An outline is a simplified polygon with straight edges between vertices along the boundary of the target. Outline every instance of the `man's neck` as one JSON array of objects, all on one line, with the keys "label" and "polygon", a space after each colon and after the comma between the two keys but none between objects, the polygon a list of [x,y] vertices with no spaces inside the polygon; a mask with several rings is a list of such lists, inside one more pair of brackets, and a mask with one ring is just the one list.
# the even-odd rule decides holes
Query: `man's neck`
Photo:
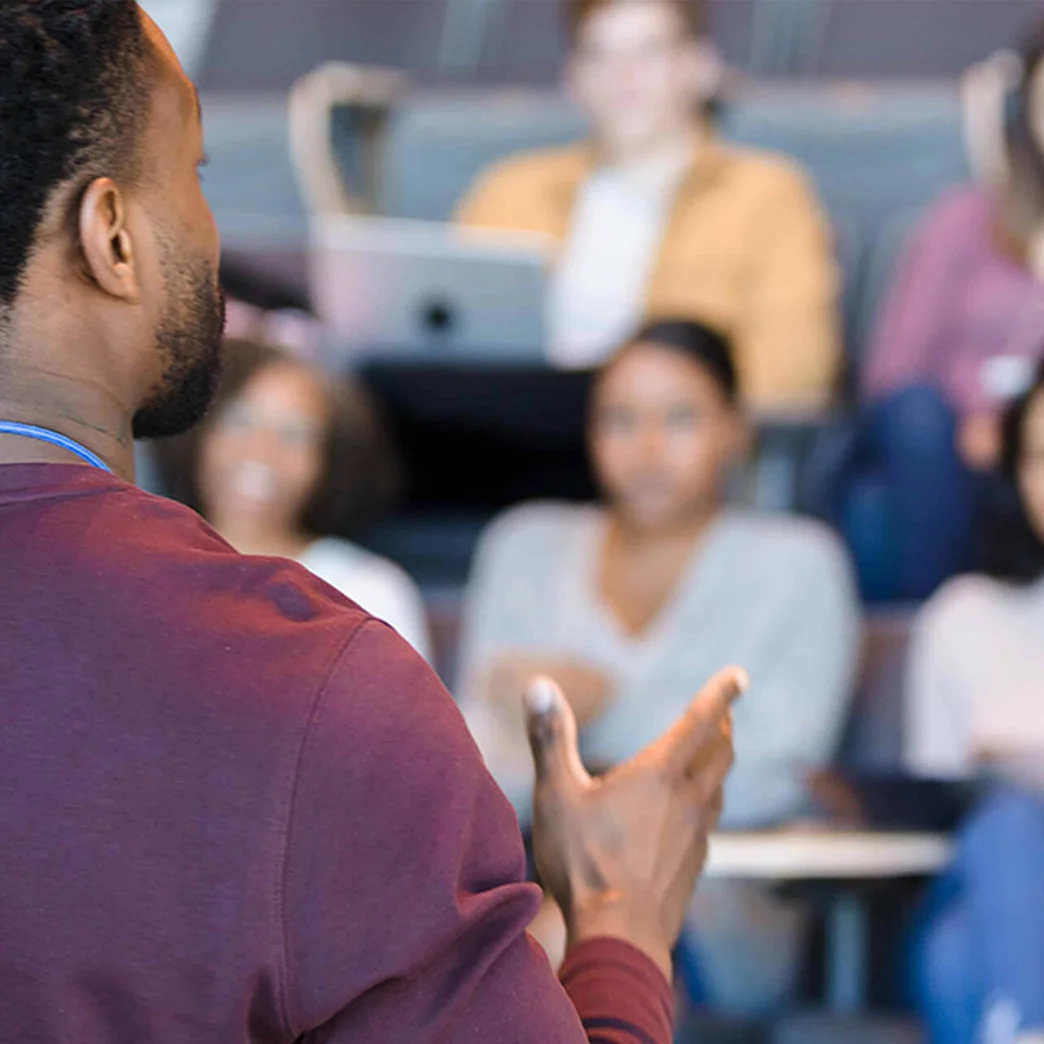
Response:
[{"label": "man's neck", "polygon": [[[65,436],[97,455],[117,474],[128,481],[134,481],[134,451],[131,416],[99,386],[42,370],[20,368],[0,375],[0,419],[41,427]],[[22,436],[0,434],[0,463],[75,463],[78,459],[74,453]]]}]

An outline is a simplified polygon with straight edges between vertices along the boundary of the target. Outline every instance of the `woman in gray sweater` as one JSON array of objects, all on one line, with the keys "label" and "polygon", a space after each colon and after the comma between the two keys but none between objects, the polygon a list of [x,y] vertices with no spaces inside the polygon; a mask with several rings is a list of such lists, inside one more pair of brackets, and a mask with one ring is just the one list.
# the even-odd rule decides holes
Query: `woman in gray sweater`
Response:
[{"label": "woman in gray sweater", "polygon": [[[462,657],[462,704],[491,772],[514,802],[524,825],[528,818],[532,771],[521,725],[518,694],[533,672],[558,679],[578,715],[583,754],[591,769],[605,768],[633,754],[677,716],[702,682],[724,664],[747,666],[753,682],[735,713],[736,766],[727,787],[723,825],[734,830],[776,826],[800,816],[807,807],[805,776],[833,760],[859,657],[859,607],[849,564],[838,538],[816,523],[791,517],[762,515],[725,506],[727,474],[742,457],[749,442],[730,348],[717,334],[693,322],[671,321],[650,325],[618,353],[596,379],[590,421],[591,455],[604,497],[603,507],[537,503],[512,510],[491,525],[481,544],[467,598]],[[802,917],[755,887],[706,883],[701,894],[696,941],[707,992],[722,1008],[746,1013],[761,1011],[784,999],[792,986]]]}]

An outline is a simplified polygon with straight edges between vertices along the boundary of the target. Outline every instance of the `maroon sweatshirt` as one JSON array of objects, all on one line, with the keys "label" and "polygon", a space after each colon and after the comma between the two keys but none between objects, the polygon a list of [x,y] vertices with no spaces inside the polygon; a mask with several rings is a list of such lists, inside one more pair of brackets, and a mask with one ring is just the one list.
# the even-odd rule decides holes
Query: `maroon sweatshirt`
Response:
[{"label": "maroon sweatshirt", "polygon": [[0,466],[0,1039],[36,1044],[238,1044],[306,1040],[368,1044],[509,1044],[669,1044],[671,995],[662,976],[640,952],[606,939],[576,948],[559,983],[526,931],[539,897],[523,880],[523,855],[513,812],[486,772],[454,705],[430,670],[392,631],[288,561],[239,557],[193,514],[94,470],[65,465]]}]

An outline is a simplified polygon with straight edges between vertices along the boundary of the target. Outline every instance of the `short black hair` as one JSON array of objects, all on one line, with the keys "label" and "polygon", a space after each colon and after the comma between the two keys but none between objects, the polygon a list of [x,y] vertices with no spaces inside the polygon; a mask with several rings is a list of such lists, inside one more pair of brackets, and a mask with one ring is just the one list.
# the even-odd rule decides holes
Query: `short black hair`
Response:
[{"label": "short black hair", "polygon": [[98,176],[131,179],[137,175],[137,146],[149,111],[141,96],[150,49],[136,0],[0,0],[0,308],[12,305],[19,292],[49,200],[56,188],[82,179],[84,188]]},{"label": "short black hair", "polygon": [[740,398],[739,379],[735,365],[731,343],[723,334],[695,320],[669,318],[651,321],[637,332],[623,348],[622,353],[640,344],[651,344],[677,352],[697,363],[718,385],[726,401],[732,406],[738,405]]},{"label": "short black hair", "polygon": [[997,579],[1017,585],[1033,584],[1044,577],[1044,541],[1034,529],[1019,490],[1018,473],[1024,455],[1026,420],[1031,407],[1044,395],[1044,364],[1042,364],[1031,387],[1010,405],[1003,418],[1003,436],[999,483],[992,491],[984,528],[982,562],[985,573]]},{"label": "short black hair", "polygon": [[[403,469],[393,439],[377,404],[360,384],[326,374],[322,382],[329,418],[322,450],[323,458],[319,482],[297,521],[303,531],[313,537],[356,538],[393,507],[401,492]],[[225,363],[222,378],[207,419],[196,429],[183,436],[155,442],[156,460],[163,486],[172,497],[207,516],[198,481],[201,447],[211,424],[259,373],[274,365],[305,365],[279,348],[245,339],[228,339],[224,348]]]}]

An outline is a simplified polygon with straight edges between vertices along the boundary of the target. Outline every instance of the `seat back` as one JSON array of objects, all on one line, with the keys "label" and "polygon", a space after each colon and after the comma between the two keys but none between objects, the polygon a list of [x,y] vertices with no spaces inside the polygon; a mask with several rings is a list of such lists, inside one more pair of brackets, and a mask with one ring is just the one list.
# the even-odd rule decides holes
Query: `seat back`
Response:
[{"label": "seat back", "polygon": [[307,221],[289,151],[285,101],[281,99],[242,99],[203,95],[203,108],[209,164],[204,173],[204,190],[214,212],[223,236],[233,240],[241,236],[254,237],[273,232],[295,231],[303,238]]},{"label": "seat back", "polygon": [[[869,331],[894,274],[896,260],[924,207],[948,186],[966,177],[956,90],[924,84],[918,87],[832,88],[817,87],[747,88],[726,107],[722,119],[723,135],[734,141],[791,154],[808,168],[832,218],[845,280],[844,317],[853,368],[857,368]],[[583,135],[582,118],[557,93],[514,89],[510,91],[454,91],[411,95],[392,116],[384,144],[378,210],[396,216],[433,220],[446,219],[475,176],[489,163],[520,150],[564,143]],[[303,239],[305,216],[288,151],[285,108],[281,98],[260,102],[207,94],[204,99],[208,146],[214,160],[206,175],[206,189],[224,234],[231,244],[245,231],[250,239],[269,230]],[[343,169],[352,169],[354,142],[347,132],[343,137]]]},{"label": "seat back", "polygon": [[245,0],[221,0],[214,19],[200,75],[201,90],[238,92],[287,90],[293,82],[323,62],[336,60],[406,69],[420,82],[438,78],[441,58],[441,44],[449,0]]},{"label": "seat back", "polygon": [[207,48],[213,21],[219,0],[141,0],[141,5],[162,29],[179,58],[188,76],[195,79],[199,74],[203,57]]},{"label": "seat back", "polygon": [[881,292],[882,274],[878,269],[874,302],[867,302],[868,277],[875,260],[880,266],[882,230],[894,228],[896,217],[919,213],[946,188],[967,178],[957,91],[950,86],[876,87],[814,86],[754,90],[727,109],[723,122],[725,136],[734,141],[791,155],[809,171],[834,224],[845,280],[845,329],[853,366],[858,366]]},{"label": "seat back", "polygon": [[515,90],[490,92],[468,90],[413,96],[392,116],[384,151],[384,182],[378,202],[381,212],[398,217],[435,221],[448,219],[473,179],[488,165],[519,151],[563,144],[575,140],[585,132],[581,117],[555,92]]},{"label": "seat back", "polygon": [[890,2],[877,0],[831,0],[815,67],[806,71],[827,79],[844,78],[891,80],[956,77],[966,68],[998,49],[1015,46],[1032,31],[1042,16],[1041,5],[1020,0],[905,0]]},{"label": "seat back", "polygon": [[840,754],[841,765],[854,770],[888,773],[901,769],[904,735],[904,681],[906,662],[914,615],[913,611],[897,610],[870,614],[866,622],[863,667]]},{"label": "seat back", "polygon": [[[386,65],[406,71],[418,82],[552,87],[558,80],[567,49],[566,0],[220,0],[203,75],[205,87],[230,90],[281,89],[322,62],[332,60]],[[709,35],[729,65],[758,77],[885,80],[957,76],[967,65],[1022,38],[1040,16],[1039,7],[1028,0],[705,0]],[[187,6],[205,0],[147,0],[153,4]]]},{"label": "seat back", "polygon": [[865,361],[876,323],[880,318],[887,298],[898,276],[902,260],[926,211],[926,206],[913,206],[908,209],[893,214],[880,231],[867,258],[857,324],[861,332],[860,340],[861,352],[858,363]]},{"label": "seat back", "polygon": [[[809,170],[833,222],[845,281],[845,322],[847,338],[857,357],[873,318],[868,312],[865,282],[873,264],[881,265],[878,241],[882,229],[891,228],[897,216],[919,212],[946,187],[967,178],[957,93],[952,86],[923,85],[906,87],[751,86],[726,104],[721,121],[723,135],[730,141],[791,155]],[[481,168],[514,152],[572,141],[584,132],[581,117],[557,93],[517,90],[500,92],[457,91],[413,98],[393,117],[385,147],[383,188],[378,205],[382,212],[398,216],[431,220],[446,219]],[[874,295],[879,296],[882,277],[879,271]]]}]

